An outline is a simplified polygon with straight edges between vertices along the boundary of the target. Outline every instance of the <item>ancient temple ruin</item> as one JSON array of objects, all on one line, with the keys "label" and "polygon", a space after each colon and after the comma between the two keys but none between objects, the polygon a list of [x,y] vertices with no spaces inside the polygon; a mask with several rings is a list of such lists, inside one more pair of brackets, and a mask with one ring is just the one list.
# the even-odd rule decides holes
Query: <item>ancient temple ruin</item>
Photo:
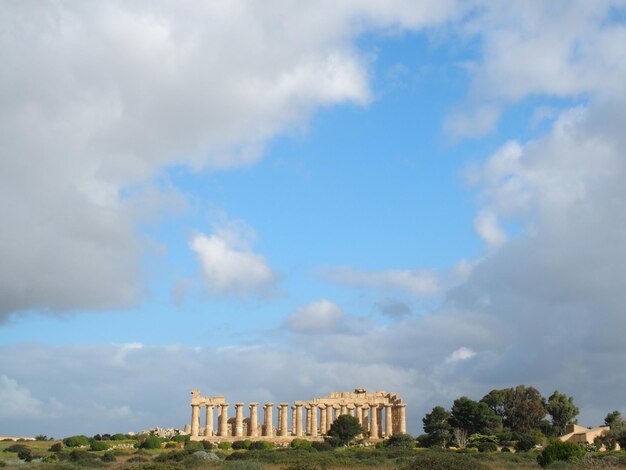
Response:
[{"label": "ancient temple ruin", "polygon": [[[277,421],[275,427],[273,418],[274,403],[264,403],[263,408],[263,422],[259,421],[259,403],[249,403],[249,417],[244,418],[244,403],[235,403],[235,416],[229,418],[229,405],[222,396],[202,397],[198,389],[192,391],[191,406],[192,410],[191,423],[187,428],[192,440],[207,440],[216,441],[252,438],[262,440],[289,440],[295,438],[320,439],[328,432],[333,421],[340,415],[350,415],[356,417],[364,430],[364,437],[371,439],[383,439],[399,433],[406,433],[406,405],[397,393],[380,391],[368,392],[363,389],[357,389],[353,392],[333,392],[326,396],[304,401],[296,401],[292,406],[288,403],[277,404]],[[201,426],[201,409],[205,409],[204,426]],[[215,426],[214,410],[217,409],[217,426]]]}]

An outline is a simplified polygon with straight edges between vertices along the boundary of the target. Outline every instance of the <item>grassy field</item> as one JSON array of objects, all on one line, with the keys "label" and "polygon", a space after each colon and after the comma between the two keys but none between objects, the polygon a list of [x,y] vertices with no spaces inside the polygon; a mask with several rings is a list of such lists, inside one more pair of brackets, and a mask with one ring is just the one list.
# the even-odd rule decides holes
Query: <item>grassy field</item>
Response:
[{"label": "grassy field", "polygon": [[[216,469],[235,470],[324,470],[336,469],[400,470],[488,470],[511,469],[540,469],[536,461],[537,452],[509,453],[494,452],[490,453],[442,451],[422,449],[402,449],[394,448],[382,449],[355,447],[322,451],[295,449],[248,450],[228,451],[212,450],[197,454],[190,450],[178,449],[158,449],[150,450],[130,448],[122,448],[93,452],[86,448],[76,449],[64,447],[60,452],[50,452],[50,446],[60,441],[43,441],[9,442],[0,442],[0,465],[4,468],[63,470],[86,468],[150,470]],[[580,462],[573,464],[560,462],[552,468],[589,469],[626,469],[626,452],[613,453],[590,453]],[[30,451],[30,462],[20,459],[17,452],[6,452],[7,448],[16,444],[21,445]],[[134,441],[114,441],[118,445],[131,445]]]}]

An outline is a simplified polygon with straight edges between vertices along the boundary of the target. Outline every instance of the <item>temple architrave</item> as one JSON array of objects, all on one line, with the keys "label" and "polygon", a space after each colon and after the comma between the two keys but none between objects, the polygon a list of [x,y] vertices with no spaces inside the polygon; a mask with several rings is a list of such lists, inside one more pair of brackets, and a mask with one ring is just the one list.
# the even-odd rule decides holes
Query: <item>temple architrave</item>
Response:
[{"label": "temple architrave", "polygon": [[[229,418],[229,403],[225,402],[224,396],[202,397],[199,390],[191,391],[191,425],[185,426],[192,440],[224,441],[251,438],[261,440],[283,441],[295,438],[323,439],[335,419],[341,415],[347,414],[357,418],[365,432],[363,437],[373,440],[379,440],[401,433],[406,433],[406,405],[397,393],[380,391],[368,392],[363,389],[357,389],[353,392],[332,392],[328,396],[315,398],[307,401],[296,401],[291,407],[289,403],[266,403],[262,406],[264,419],[259,419],[259,403],[249,403],[245,413],[249,416],[244,418],[245,403],[234,403],[235,415]],[[201,428],[201,414],[204,410],[204,426]],[[217,410],[217,425],[215,426],[215,410]],[[276,407],[276,421],[274,417],[274,407]]]}]

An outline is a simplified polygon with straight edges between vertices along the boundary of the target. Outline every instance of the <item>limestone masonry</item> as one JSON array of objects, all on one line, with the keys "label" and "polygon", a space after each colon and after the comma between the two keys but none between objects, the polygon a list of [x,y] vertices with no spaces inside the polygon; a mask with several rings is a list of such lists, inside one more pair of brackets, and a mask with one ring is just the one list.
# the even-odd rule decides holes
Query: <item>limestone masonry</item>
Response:
[{"label": "limestone masonry", "polygon": [[[229,405],[222,396],[202,397],[199,390],[191,391],[191,424],[186,426],[186,431],[191,434],[191,440],[234,440],[246,438],[253,438],[261,440],[289,440],[295,438],[305,438],[320,439],[328,432],[333,421],[340,415],[350,415],[357,418],[369,439],[383,439],[399,433],[406,433],[406,405],[397,393],[379,391],[371,393],[358,388],[354,392],[332,392],[328,396],[315,398],[307,401],[296,401],[291,407],[289,403],[281,403],[277,405],[277,427],[274,426],[274,403],[266,403],[262,406],[263,412],[263,421],[259,421],[259,403],[250,403],[248,417],[244,418],[244,403],[234,403],[235,416],[229,418]],[[205,412],[204,426],[202,428],[200,416],[203,408]],[[217,409],[217,426],[215,426],[214,409]]]}]

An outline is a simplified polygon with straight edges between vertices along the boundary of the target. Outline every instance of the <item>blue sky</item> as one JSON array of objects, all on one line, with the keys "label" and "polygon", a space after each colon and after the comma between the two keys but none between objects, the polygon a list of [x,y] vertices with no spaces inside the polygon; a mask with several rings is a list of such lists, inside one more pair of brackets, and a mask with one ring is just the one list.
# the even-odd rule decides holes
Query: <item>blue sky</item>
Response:
[{"label": "blue sky", "polygon": [[624,218],[623,191],[626,54],[624,2],[513,2],[507,9],[495,2],[345,2],[340,6],[188,2],[178,11],[170,2],[127,4],[112,1],[88,11],[80,3],[3,5],[0,20],[6,26],[0,52],[6,72],[1,81],[1,199],[0,340],[0,434],[66,434],[129,431],[158,426],[184,426],[191,387],[239,401],[291,401],[359,387],[397,391],[409,402],[409,432],[419,433],[423,414],[464,394],[478,399],[495,387],[536,385],[547,397],[555,388],[574,396],[585,425],[598,424],[611,409],[626,411],[621,394],[626,375],[598,376],[599,365],[622,361],[626,353],[617,331],[623,331]]}]

